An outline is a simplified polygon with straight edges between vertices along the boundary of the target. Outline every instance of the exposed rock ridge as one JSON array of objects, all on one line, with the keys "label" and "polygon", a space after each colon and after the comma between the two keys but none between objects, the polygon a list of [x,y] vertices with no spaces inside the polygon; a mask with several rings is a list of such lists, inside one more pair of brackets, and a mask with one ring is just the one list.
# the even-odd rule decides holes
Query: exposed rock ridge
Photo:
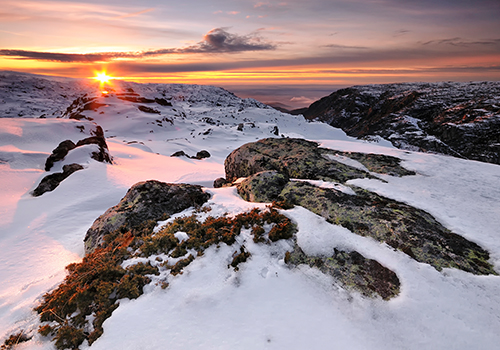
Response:
[{"label": "exposed rock ridge", "polygon": [[308,119],[316,119],[342,129],[349,135],[361,138],[378,135],[390,141],[397,147],[405,149],[440,153],[497,164],[500,164],[500,82],[475,82],[473,83],[414,83],[356,86],[339,90],[313,103],[302,114]]},{"label": "exposed rock ridge", "polygon": [[[225,161],[227,179],[231,181],[243,177],[247,178],[238,183],[238,192],[245,200],[257,202],[275,202],[282,203],[286,206],[300,205],[323,217],[330,223],[342,226],[357,234],[373,238],[403,252],[415,260],[429,264],[439,270],[443,268],[456,268],[476,274],[496,274],[492,265],[488,262],[489,254],[481,247],[452,232],[443,226],[427,212],[345,183],[348,179],[373,176],[368,172],[359,170],[343,163],[338,169],[336,162],[330,157],[332,163],[322,164],[322,169],[317,169],[306,160],[319,160],[318,154],[349,156],[351,154],[328,150],[322,150],[316,143],[298,139],[266,139],[244,145],[230,154]],[[320,257],[306,256],[297,244],[294,251],[289,254],[287,260],[291,263],[306,263],[334,276],[339,276],[341,282],[347,285],[354,283],[354,287],[364,294],[376,293],[387,299],[398,293],[399,283],[390,270],[377,263],[370,262],[356,252],[332,251],[332,255]],[[415,174],[399,166],[400,159],[394,157],[372,154],[352,153],[353,158],[364,164],[368,168],[393,176],[403,176]],[[291,173],[295,179],[323,179],[340,182],[337,188],[321,188],[304,181],[291,181]],[[389,280],[372,282],[383,274]],[[382,273],[381,268],[389,270]]]}]

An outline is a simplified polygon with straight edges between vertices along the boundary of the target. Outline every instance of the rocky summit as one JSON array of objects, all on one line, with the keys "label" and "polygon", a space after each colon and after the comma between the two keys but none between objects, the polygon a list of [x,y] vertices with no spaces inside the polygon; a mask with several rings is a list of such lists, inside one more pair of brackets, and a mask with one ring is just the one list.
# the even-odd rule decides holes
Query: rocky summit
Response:
[{"label": "rocky summit", "polygon": [[307,119],[322,121],[345,131],[348,135],[360,138],[379,136],[390,141],[396,147],[409,150],[439,153],[496,164],[500,164],[500,82],[473,82],[469,83],[447,82],[445,83],[411,83],[376,85],[356,86],[339,90],[313,103],[305,110],[300,110]]}]

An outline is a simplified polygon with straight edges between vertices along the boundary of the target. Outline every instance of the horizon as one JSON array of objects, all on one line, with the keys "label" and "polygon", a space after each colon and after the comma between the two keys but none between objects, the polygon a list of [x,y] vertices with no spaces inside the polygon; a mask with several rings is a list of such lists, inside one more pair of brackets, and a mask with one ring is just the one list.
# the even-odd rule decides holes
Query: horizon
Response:
[{"label": "horizon", "polygon": [[277,102],[295,108],[305,107],[340,88],[357,85],[410,82],[467,81],[500,81],[500,3],[495,0],[484,0],[473,2],[445,0],[438,3],[425,0],[416,3],[392,0],[339,0],[285,1],[239,1],[216,0],[209,3],[186,1],[181,4],[151,0],[143,1],[138,7],[132,0],[108,2],[105,6],[96,1],[57,0],[49,1],[23,1],[5,0],[3,4],[0,27],[0,70],[10,70],[29,73],[87,79],[104,70],[111,76],[142,83],[182,83],[220,86],[242,97],[252,97],[265,103]]}]

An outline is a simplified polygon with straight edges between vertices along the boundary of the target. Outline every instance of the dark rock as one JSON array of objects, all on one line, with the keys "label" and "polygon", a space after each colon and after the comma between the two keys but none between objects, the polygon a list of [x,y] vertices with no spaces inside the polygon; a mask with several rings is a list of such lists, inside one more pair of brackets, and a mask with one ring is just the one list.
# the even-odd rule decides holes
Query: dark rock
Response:
[{"label": "dark rock", "polygon": [[190,156],[183,151],[178,151],[172,154],[171,157],[179,157],[184,156],[191,159],[195,159],[200,160],[205,158],[209,158],[211,156],[209,152],[205,150],[204,150],[197,152],[196,156]]},{"label": "dark rock", "polygon": [[275,171],[263,171],[255,174],[247,178],[237,186],[238,192],[241,197],[247,201],[256,202],[271,202],[277,200],[285,186],[286,186],[289,180],[287,176]]},{"label": "dark rock", "polygon": [[150,99],[138,96],[132,96],[129,94],[127,95],[123,96],[117,96],[119,99],[135,103],[153,103],[157,102],[153,99]]},{"label": "dark rock", "polygon": [[223,187],[228,183],[225,178],[216,178],[218,179],[214,180],[213,185],[214,188],[219,188]]},{"label": "dark rock", "polygon": [[237,130],[239,131],[243,131],[244,127],[244,123],[240,123],[239,125],[238,123]]},{"label": "dark rock", "polygon": [[177,184],[165,183],[153,180],[148,181],[137,183],[129,189],[127,193],[121,201],[115,206],[109,209],[94,222],[92,226],[87,232],[85,239],[85,252],[89,253],[102,243],[103,236],[120,228],[126,230],[130,230],[133,234],[137,234],[138,227],[151,220],[156,221],[160,220],[193,206],[200,206],[210,198],[210,195],[202,191],[201,186],[185,184]]},{"label": "dark rock", "polygon": [[77,146],[70,140],[67,140],[63,141],[53,150],[51,155],[47,158],[45,165],[45,171],[49,171],[51,169],[55,162],[62,160],[63,160],[70,150],[74,149]]},{"label": "dark rock", "polygon": [[274,126],[273,131],[272,129],[271,133],[277,136],[279,136],[279,130],[278,126]]},{"label": "dark rock", "polygon": [[153,108],[147,107],[148,106],[139,105],[138,108],[141,111],[146,113],[157,114],[161,114],[161,112]]},{"label": "dark rock", "polygon": [[196,159],[200,160],[205,158],[209,158],[211,155],[208,151],[204,150],[197,152],[196,156],[191,158]]},{"label": "dark rock", "polygon": [[387,300],[399,294],[400,288],[400,281],[395,273],[375,260],[366,258],[355,251],[349,252],[341,251],[334,249],[332,256],[309,256],[304,253],[299,246],[295,245],[294,251],[286,255],[286,263],[293,266],[303,264],[318,268],[321,272],[331,275],[345,287],[354,289],[360,292],[364,295],[371,297],[378,295]]},{"label": "dark rock", "polygon": [[184,156],[188,158],[192,158],[183,151],[178,151],[174,153],[170,156],[173,157],[179,157]]},{"label": "dark rock", "polygon": [[155,102],[160,105],[162,106],[171,107],[172,105],[172,103],[163,98],[155,98]]},{"label": "dark rock", "polygon": [[75,163],[66,165],[63,166],[63,173],[56,173],[45,176],[37,187],[32,193],[33,197],[37,197],[47,192],[52,191],[59,186],[59,184],[73,173],[79,170],[85,169],[81,165]]},{"label": "dark rock", "polygon": [[83,146],[81,145],[97,144],[99,147],[99,152],[93,152],[91,157],[96,160],[100,162],[106,162],[112,165],[112,158],[109,153],[107,144],[104,135],[102,128],[99,126],[97,126],[93,136],[81,140],[77,142],[76,147]]}]

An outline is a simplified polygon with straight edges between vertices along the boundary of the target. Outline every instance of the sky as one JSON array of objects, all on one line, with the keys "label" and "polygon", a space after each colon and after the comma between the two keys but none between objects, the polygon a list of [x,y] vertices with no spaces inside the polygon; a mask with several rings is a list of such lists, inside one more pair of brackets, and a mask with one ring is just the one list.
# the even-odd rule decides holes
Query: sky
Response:
[{"label": "sky", "polygon": [[96,71],[106,70],[109,75],[140,82],[185,83],[207,84],[225,87],[243,97],[252,97],[269,102],[275,100],[294,107],[303,106],[342,87],[364,84],[423,81],[461,81],[500,80],[500,0],[322,0],[256,1],[244,0],[182,1],[148,0],[90,1],[0,0],[0,69],[78,78],[95,76]]}]

